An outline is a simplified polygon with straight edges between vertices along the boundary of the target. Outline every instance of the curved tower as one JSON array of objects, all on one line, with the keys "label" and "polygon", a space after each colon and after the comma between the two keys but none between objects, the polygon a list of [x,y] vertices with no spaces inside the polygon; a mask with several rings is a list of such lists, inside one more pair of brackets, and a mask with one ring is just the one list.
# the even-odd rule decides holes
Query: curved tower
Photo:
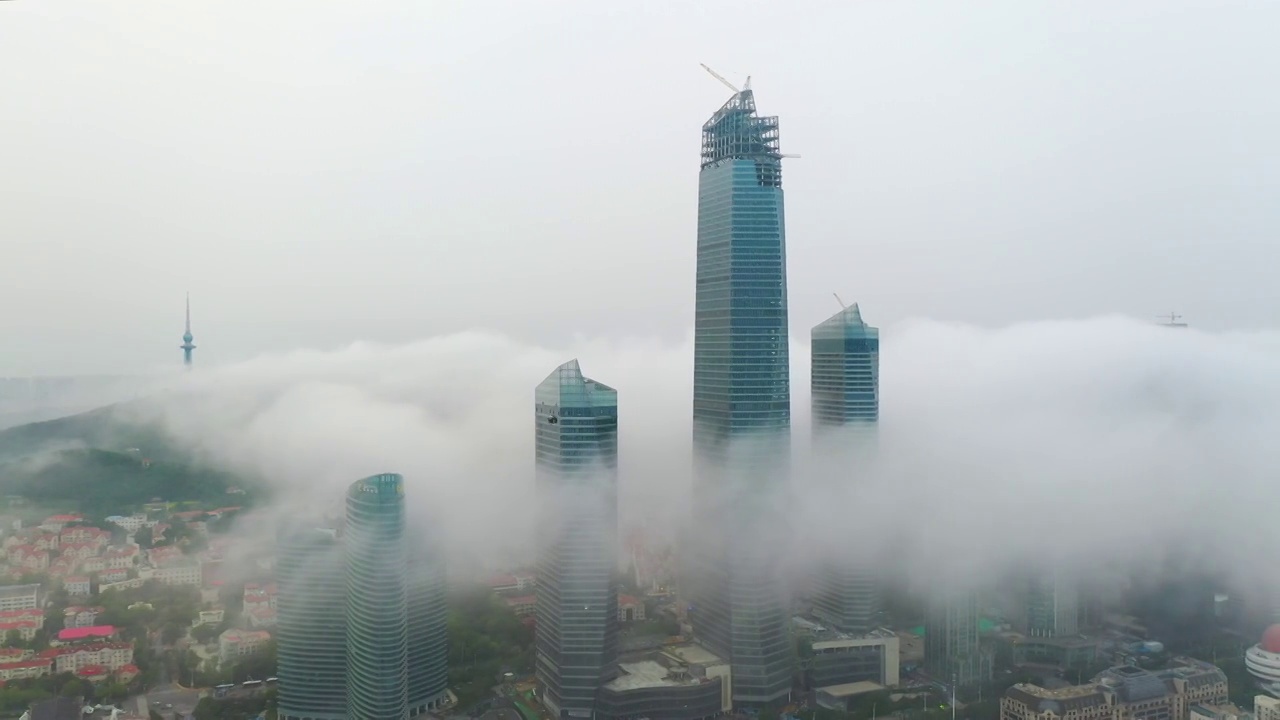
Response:
[{"label": "curved tower", "polygon": [[345,566],[347,646],[346,650],[347,668],[346,687],[349,717],[364,720],[403,720],[408,714],[408,603],[406,591],[406,545],[403,477],[397,474],[381,474],[358,480],[349,487],[346,497]]},{"label": "curved tower", "polygon": [[537,521],[536,670],[543,703],[559,718],[593,718],[597,713],[601,688],[616,675],[618,643],[616,568],[617,562],[617,391],[584,376],[576,359],[555,369],[535,390],[535,440]]},{"label": "curved tower", "polygon": [[784,494],[789,470],[790,410],[785,232],[778,117],[758,117],[752,90],[737,91],[703,126],[698,208],[693,405],[694,482],[693,497],[695,537],[691,538],[689,595],[694,633],[704,645],[730,662],[734,705],[759,706],[787,699],[792,685],[793,649],[789,633],[789,611],[781,576]]},{"label": "curved tower", "polygon": [[185,329],[183,336],[183,344],[179,346],[183,351],[183,358],[184,366],[189,369],[192,365],[193,356],[193,352],[196,347],[193,343],[193,335],[191,329],[189,293],[186,300]]},{"label": "curved tower", "polygon": [[342,549],[334,530],[303,526],[282,528],[278,536],[278,566],[279,604],[277,638],[279,693],[278,714],[284,720],[346,720],[346,686],[345,581]]}]

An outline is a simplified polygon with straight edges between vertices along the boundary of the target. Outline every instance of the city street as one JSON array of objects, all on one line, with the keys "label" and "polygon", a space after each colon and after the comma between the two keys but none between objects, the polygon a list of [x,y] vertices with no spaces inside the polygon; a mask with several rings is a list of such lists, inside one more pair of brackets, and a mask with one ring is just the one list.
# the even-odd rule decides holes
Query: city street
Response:
[{"label": "city street", "polygon": [[201,696],[201,691],[183,688],[177,685],[169,685],[153,689],[144,696],[139,696],[136,700],[139,714],[147,715],[149,709],[153,709],[169,719],[175,711],[185,716],[193,711]]}]

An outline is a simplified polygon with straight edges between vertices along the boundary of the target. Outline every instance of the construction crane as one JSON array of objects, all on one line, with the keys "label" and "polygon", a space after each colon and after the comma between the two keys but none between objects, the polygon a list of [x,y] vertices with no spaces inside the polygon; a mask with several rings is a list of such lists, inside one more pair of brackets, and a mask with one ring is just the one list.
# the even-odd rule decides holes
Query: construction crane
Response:
[{"label": "construction crane", "polygon": [[842,309],[847,309],[848,306],[841,300],[837,293],[833,292],[832,294],[840,305]]},{"label": "construction crane", "polygon": [[[742,88],[740,89],[724,77],[704,63],[700,63],[700,66],[708,73],[726,87],[737,94],[751,89],[751,76],[747,76]],[[802,156],[796,154],[781,154],[779,158],[798,159]]]},{"label": "construction crane", "polygon": [[740,89],[721,75],[704,63],[700,63],[701,67],[709,73],[714,78],[731,90],[736,94],[742,92],[742,90],[750,89],[750,77],[748,77],[744,88]]},{"label": "construction crane", "polygon": [[1172,327],[1183,328],[1188,327],[1187,323],[1181,322],[1177,322],[1183,317],[1173,312],[1171,312],[1167,315],[1156,316],[1165,321],[1162,324],[1168,327]]}]

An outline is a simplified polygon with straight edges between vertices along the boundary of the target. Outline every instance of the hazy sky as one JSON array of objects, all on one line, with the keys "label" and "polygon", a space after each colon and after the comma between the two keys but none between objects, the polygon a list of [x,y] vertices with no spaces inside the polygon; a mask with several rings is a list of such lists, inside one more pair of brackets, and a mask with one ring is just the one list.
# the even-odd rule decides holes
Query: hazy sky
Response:
[{"label": "hazy sky", "polygon": [[0,83],[5,99],[0,125],[0,375],[122,372],[178,363],[183,292],[193,293],[198,363],[223,364],[275,349],[340,347],[355,339],[397,342],[484,327],[524,341],[559,346],[574,337],[649,337],[678,344],[692,324],[698,129],[729,93],[697,66],[704,61],[737,82],[750,73],[762,112],[781,115],[783,151],[804,156],[785,163],[792,333],[799,335],[837,309],[832,290],[885,326],[919,316],[989,325],[1120,312],[1143,318],[1176,309],[1196,326],[1213,329],[1272,326],[1280,296],[1275,284],[1277,211],[1277,4],[1218,0],[1097,2],[720,1],[678,2],[222,0],[215,2],[20,0],[0,3]]}]

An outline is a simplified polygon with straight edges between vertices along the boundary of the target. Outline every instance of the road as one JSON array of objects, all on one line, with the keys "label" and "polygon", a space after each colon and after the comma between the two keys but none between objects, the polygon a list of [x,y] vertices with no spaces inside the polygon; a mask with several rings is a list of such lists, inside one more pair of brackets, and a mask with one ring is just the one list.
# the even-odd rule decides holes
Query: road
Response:
[{"label": "road", "polygon": [[175,684],[156,687],[143,696],[137,698],[138,713],[147,716],[149,709],[154,709],[166,718],[172,717],[174,711],[183,715],[192,713],[201,696],[201,691],[184,688]]}]

